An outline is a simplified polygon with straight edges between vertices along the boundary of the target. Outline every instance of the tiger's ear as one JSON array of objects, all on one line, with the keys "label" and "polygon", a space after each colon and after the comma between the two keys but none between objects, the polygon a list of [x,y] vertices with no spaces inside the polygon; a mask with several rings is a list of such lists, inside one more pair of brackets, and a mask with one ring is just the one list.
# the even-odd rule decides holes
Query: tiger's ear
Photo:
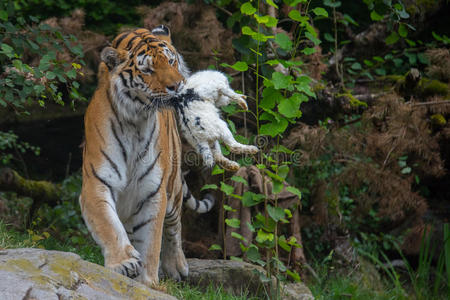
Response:
[{"label": "tiger's ear", "polygon": [[171,35],[170,31],[168,27],[164,25],[160,25],[153,29],[152,30],[152,34],[158,37],[159,39],[164,40],[169,43],[171,44],[172,43],[171,39]]},{"label": "tiger's ear", "polygon": [[127,52],[123,50],[118,50],[111,47],[106,47],[102,50],[101,55],[101,59],[107,66],[109,70],[111,70],[126,60],[127,54]]}]

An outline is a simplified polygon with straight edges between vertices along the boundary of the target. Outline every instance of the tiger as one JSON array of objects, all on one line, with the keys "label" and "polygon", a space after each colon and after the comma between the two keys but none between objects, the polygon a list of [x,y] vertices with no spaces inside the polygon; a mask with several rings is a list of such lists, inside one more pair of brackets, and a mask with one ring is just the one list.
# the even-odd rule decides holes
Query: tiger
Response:
[{"label": "tiger", "polygon": [[237,171],[240,167],[238,163],[228,159],[222,153],[219,141],[223,141],[230,149],[234,153],[256,154],[259,149],[255,146],[241,144],[235,140],[225,121],[221,119],[219,107],[235,102],[240,105],[242,109],[247,110],[247,104],[245,100],[245,96],[236,93],[230,88],[227,77],[219,71],[208,70],[197,72],[190,76],[185,83],[174,103],[179,121],[180,130],[190,145],[202,155],[203,161],[206,166],[212,167],[216,161],[221,167],[231,171]]},{"label": "tiger", "polygon": [[172,45],[169,29],[162,25],[151,30],[137,29],[119,34],[109,47],[102,49],[98,73],[98,86],[87,108],[84,120],[85,134],[82,168],[82,188],[79,201],[83,218],[91,234],[102,250],[105,267],[151,286],[158,286],[160,274],[179,280],[188,276],[188,266],[181,246],[181,207],[184,198],[188,206],[202,212],[209,210],[213,203],[210,197],[198,202],[189,192],[181,171],[181,144],[171,100],[180,89],[189,72],[181,56]]}]

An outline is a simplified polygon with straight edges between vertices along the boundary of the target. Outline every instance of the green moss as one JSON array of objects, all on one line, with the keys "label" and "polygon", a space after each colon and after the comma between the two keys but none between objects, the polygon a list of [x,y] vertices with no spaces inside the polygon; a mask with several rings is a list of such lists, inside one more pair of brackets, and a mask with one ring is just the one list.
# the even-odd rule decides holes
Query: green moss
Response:
[{"label": "green moss", "polygon": [[432,80],[424,78],[420,81],[418,86],[417,89],[421,96],[427,97],[430,96],[438,95],[443,96],[447,96],[449,93],[449,86],[446,84],[437,80]]},{"label": "green moss", "polygon": [[442,114],[435,114],[431,116],[431,119],[432,123],[440,126],[444,126],[447,122],[445,118]]},{"label": "green moss", "polygon": [[416,0],[415,3],[410,5],[406,7],[406,11],[412,16],[419,15],[419,14],[424,15],[428,13],[429,11],[434,9],[438,3],[438,1],[434,0]]},{"label": "green moss", "polygon": [[362,101],[361,101],[353,96],[351,93],[342,93],[335,95],[338,97],[344,97],[348,99],[351,106],[355,108],[360,107],[366,107],[368,106],[366,102]]},{"label": "green moss", "polygon": [[59,276],[61,282],[71,282],[72,280],[71,270],[76,271],[78,270],[79,266],[77,262],[78,261],[76,261],[61,257],[55,257],[49,265],[49,269],[53,272]]},{"label": "green moss", "polygon": [[404,82],[405,80],[405,76],[401,75],[385,75],[387,76],[382,76],[380,79],[383,81],[391,83],[396,83],[400,84]]}]

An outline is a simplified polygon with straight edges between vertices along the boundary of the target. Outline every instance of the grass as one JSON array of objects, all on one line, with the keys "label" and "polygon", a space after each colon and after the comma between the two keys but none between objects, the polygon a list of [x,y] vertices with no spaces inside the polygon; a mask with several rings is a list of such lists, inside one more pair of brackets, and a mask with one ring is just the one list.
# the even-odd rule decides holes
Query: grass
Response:
[{"label": "grass", "polygon": [[246,300],[258,300],[259,298],[249,296],[247,293],[244,293],[240,296],[234,296],[229,294],[225,292],[221,286],[217,287],[218,286],[209,285],[206,290],[202,290],[197,287],[194,287],[186,284],[173,282],[174,281],[166,281],[162,284],[167,287],[168,293],[174,296],[179,299],[188,300]]},{"label": "grass", "polygon": [[[315,263],[314,268],[318,274],[317,279],[308,285],[317,300],[394,300],[413,299],[420,300],[431,299],[436,300],[447,299],[446,282],[450,283],[450,229],[448,225],[444,229],[444,249],[437,264],[437,268],[432,267],[432,258],[434,251],[429,239],[424,239],[421,252],[418,269],[413,271],[405,257],[404,262],[408,267],[407,276],[402,276],[392,267],[383,263],[377,258],[369,254],[359,253],[372,261],[372,268],[384,275],[376,281],[370,277],[342,274],[334,276],[329,263]],[[82,243],[74,244],[69,238],[65,243],[51,236],[32,231],[25,233],[19,232],[8,227],[0,219],[0,249],[25,248],[43,248],[49,250],[56,250],[76,253],[86,260],[103,266],[103,259],[100,249],[91,238],[87,239]],[[220,300],[239,300],[250,299],[254,300],[259,298],[252,298],[244,292],[239,296],[234,296],[225,292],[222,287],[210,285],[205,290],[183,283],[176,283],[172,281],[163,281],[162,285],[166,287],[168,293],[180,299],[191,300],[203,299]],[[360,267],[370,273],[367,267]],[[388,258],[382,255],[387,262]]]},{"label": "grass", "polygon": [[404,296],[402,291],[395,288],[387,288],[383,290],[378,290],[371,287],[367,287],[364,283],[356,278],[340,277],[333,277],[320,284],[314,284],[309,286],[316,300],[338,300],[342,299],[351,300],[378,300],[411,299]]}]

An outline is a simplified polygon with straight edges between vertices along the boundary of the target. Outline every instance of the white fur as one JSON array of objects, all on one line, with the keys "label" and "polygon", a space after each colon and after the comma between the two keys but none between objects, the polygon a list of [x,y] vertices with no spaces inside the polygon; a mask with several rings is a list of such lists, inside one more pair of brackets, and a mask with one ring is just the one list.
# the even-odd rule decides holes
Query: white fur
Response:
[{"label": "white fur", "polygon": [[[222,141],[229,146],[231,151],[237,153],[248,153],[253,154],[257,152],[258,148],[254,146],[244,145],[237,142],[227,126],[226,122],[221,119],[219,107],[235,102],[240,105],[243,109],[247,109],[247,105],[245,101],[245,96],[237,94],[230,88],[227,77],[223,74],[217,71],[200,71],[188,78],[181,92],[181,102],[177,107],[180,127],[183,135],[191,145],[202,155],[205,165],[212,167],[216,161],[227,169],[236,170],[239,166],[237,163],[229,160],[224,157],[221,151],[219,141]],[[193,96],[189,94],[190,89],[194,92]]]}]

